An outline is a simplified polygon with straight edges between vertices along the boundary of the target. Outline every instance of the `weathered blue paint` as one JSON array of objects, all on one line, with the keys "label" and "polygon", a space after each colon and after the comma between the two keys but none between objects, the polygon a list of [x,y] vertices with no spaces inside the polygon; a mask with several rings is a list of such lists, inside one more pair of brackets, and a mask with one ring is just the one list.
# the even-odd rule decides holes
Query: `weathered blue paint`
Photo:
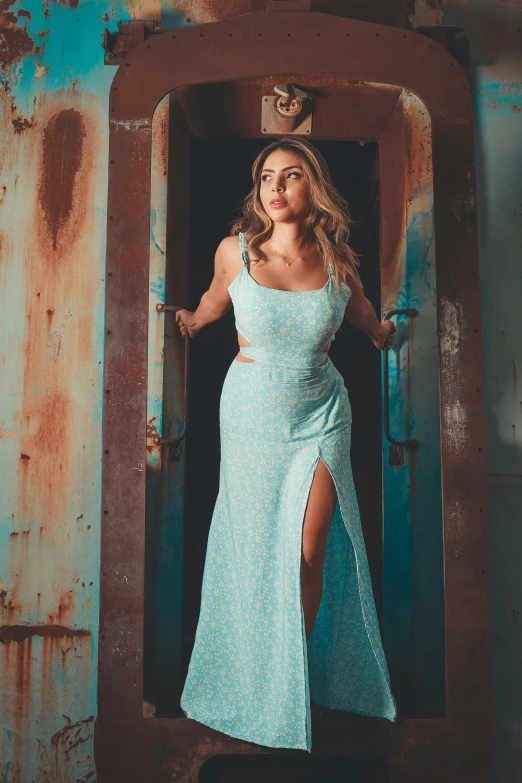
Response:
[{"label": "weathered blue paint", "polygon": [[442,543],[442,515],[438,378],[438,354],[432,171],[430,155],[431,135],[429,118],[421,102],[413,96],[404,96],[403,102],[406,119],[409,161],[405,200],[407,211],[403,244],[395,261],[397,280],[391,287],[398,290],[394,302],[386,301],[386,309],[416,308],[419,312],[413,320],[401,315],[394,317],[397,329],[394,345],[389,354],[390,430],[395,439],[416,438],[421,446],[415,451],[404,449],[404,465],[389,465],[389,445],[383,432],[383,509],[384,527],[383,550],[383,628],[385,648],[400,704],[406,715],[435,717],[444,713],[445,696],[444,667],[444,621]]}]

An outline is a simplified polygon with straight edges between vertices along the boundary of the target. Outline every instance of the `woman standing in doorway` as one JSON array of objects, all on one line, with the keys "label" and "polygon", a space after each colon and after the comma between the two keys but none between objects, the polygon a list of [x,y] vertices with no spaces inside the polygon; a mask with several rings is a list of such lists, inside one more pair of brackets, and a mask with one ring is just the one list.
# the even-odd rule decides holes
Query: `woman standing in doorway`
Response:
[{"label": "woman standing in doorway", "polygon": [[180,705],[186,716],[234,737],[267,746],[312,750],[310,704],[396,720],[397,713],[380,635],[350,461],[351,407],[343,379],[327,355],[344,317],[368,335],[378,350],[393,344],[395,325],[390,321],[380,321],[363,291],[357,269],[360,261],[348,245],[350,218],[347,205],[333,184],[324,158],[309,142],[287,136],[270,143],[253,162],[253,188],[245,200],[243,214],[216,250],[214,279],[195,312],[180,309],[175,316],[182,334],[194,337],[204,326],[224,316],[233,303],[240,350],[226,374],[220,402],[221,463],[219,488],[208,539],[199,623]]}]

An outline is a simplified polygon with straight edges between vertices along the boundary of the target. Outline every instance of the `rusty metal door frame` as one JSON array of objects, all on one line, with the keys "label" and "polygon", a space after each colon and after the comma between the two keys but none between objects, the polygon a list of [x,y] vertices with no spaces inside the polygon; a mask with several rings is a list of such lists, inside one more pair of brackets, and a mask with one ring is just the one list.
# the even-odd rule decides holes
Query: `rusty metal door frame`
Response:
[{"label": "rusty metal door frame", "polygon": [[[154,110],[166,93],[184,86],[283,74],[300,83],[315,79],[388,86],[410,91],[425,105],[431,118],[439,339],[439,371],[443,512],[446,657],[446,717],[437,719],[364,720],[357,716],[321,723],[314,735],[314,750],[321,752],[372,752],[387,760],[393,780],[459,781],[488,781],[491,762],[491,714],[486,506],[480,314],[471,96],[467,80],[457,61],[441,46],[417,33],[313,12],[250,13],[226,21],[157,34],[133,49],[114,75],[109,104],[110,133],[109,154],[103,450],[100,633],[99,650],[99,716],[96,728],[97,762],[102,781],[115,779],[125,771],[125,780],[141,780],[146,768],[149,781],[163,780],[166,761],[175,759],[188,780],[197,780],[197,771],[207,756],[225,752],[268,752],[264,749],[215,733],[186,718],[144,719],[142,693],[145,484],[151,133]],[[396,221],[403,220],[404,205],[394,201],[409,154],[403,142],[399,155],[393,140],[402,138],[400,112],[390,111],[379,133],[382,224],[382,255],[392,252]]]}]

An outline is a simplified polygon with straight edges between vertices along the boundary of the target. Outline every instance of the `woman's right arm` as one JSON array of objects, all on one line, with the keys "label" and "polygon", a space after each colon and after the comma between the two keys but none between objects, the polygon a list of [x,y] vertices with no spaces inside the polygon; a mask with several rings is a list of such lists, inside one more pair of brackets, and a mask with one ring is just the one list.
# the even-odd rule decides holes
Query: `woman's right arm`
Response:
[{"label": "woman's right arm", "polygon": [[214,275],[208,290],[202,296],[196,311],[192,312],[184,309],[176,310],[176,320],[184,337],[188,332],[190,337],[194,337],[205,326],[223,317],[228,311],[232,304],[228,289],[231,281],[240,270],[241,258],[238,248],[238,236],[228,236],[222,240],[215,253]]}]

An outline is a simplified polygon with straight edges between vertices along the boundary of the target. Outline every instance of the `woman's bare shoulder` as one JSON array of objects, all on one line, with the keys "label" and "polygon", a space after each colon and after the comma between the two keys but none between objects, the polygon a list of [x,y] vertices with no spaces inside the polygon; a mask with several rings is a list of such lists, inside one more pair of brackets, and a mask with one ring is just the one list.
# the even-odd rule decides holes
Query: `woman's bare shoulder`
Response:
[{"label": "woman's bare shoulder", "polygon": [[218,246],[215,259],[216,263],[216,268],[219,268],[225,276],[230,282],[236,275],[242,265],[241,254],[239,244],[239,238],[237,234],[223,238]]},{"label": "woman's bare shoulder", "polygon": [[239,251],[239,235],[233,235],[231,236],[226,236],[224,239],[223,238],[218,246],[217,251],[224,255],[224,256],[235,257]]}]

